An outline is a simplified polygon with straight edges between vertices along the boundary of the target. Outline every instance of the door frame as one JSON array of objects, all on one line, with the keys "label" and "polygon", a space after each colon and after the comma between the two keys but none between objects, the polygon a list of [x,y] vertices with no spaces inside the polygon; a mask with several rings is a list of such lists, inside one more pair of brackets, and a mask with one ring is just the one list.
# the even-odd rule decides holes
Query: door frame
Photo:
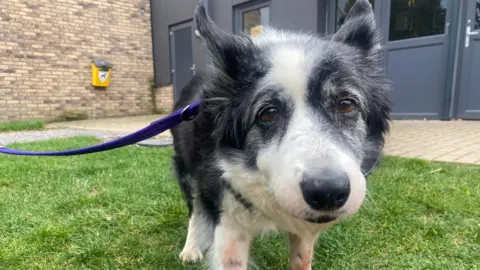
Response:
[{"label": "door frame", "polygon": [[191,46],[192,54],[192,64],[194,68],[193,71],[193,75],[195,75],[195,58],[194,41],[197,37],[195,33],[195,24],[192,18],[189,20],[180,22],[169,26],[169,34],[170,68],[171,66],[170,74],[173,90],[173,98],[175,103],[178,98],[176,88],[177,84],[175,76],[176,69],[175,60],[175,37],[174,32],[181,29],[189,27],[191,28],[192,42]]},{"label": "door frame", "polygon": [[452,34],[449,40],[451,48],[449,52],[449,69],[446,75],[451,74],[453,76],[446,76],[448,86],[445,100],[445,120],[451,120],[456,118],[457,114],[458,98],[457,89],[459,89],[459,82],[461,75],[460,69],[461,65],[461,59],[463,54],[462,39],[463,19],[466,13],[466,0],[455,1],[455,8],[451,26]]},{"label": "door frame", "polygon": [[[469,18],[469,1],[476,1],[474,0],[460,0],[459,16],[458,21],[458,33],[457,44],[456,64],[454,82],[452,93],[452,107],[450,111],[450,117],[456,119],[473,119],[478,120],[478,117],[469,117],[462,112],[465,108],[464,105],[469,96],[462,96],[462,91],[471,85],[468,85],[469,81],[463,75],[464,70],[470,66],[470,58],[466,54],[467,52],[465,47],[467,22]],[[477,31],[479,30],[472,29],[472,31]]]}]

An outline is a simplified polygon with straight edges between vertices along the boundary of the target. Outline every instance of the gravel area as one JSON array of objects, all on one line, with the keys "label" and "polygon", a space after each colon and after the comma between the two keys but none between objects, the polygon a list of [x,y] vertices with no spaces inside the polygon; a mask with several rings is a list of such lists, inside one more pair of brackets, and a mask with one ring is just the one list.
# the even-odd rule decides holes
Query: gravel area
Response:
[{"label": "gravel area", "polygon": [[14,143],[30,142],[39,141],[57,138],[66,138],[78,136],[94,136],[102,140],[109,140],[129,134],[128,132],[117,132],[107,131],[91,130],[69,129],[54,129],[50,130],[21,132],[4,133],[0,133],[0,145],[6,146],[6,145]]}]

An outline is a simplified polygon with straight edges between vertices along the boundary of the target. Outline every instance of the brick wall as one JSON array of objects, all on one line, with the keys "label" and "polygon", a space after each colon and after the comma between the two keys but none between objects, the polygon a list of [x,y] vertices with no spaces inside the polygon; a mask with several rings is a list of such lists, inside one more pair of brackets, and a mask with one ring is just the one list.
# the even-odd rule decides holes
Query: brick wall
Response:
[{"label": "brick wall", "polygon": [[[147,114],[153,110],[150,91],[150,81],[153,77],[153,63],[149,0],[0,0],[0,121],[24,119],[34,119],[53,120],[67,112],[72,111],[83,113],[92,118]],[[91,86],[91,62],[92,58],[102,58],[113,64],[110,88],[96,89]],[[142,16],[140,6],[145,6],[145,11]]]},{"label": "brick wall", "polygon": [[157,106],[163,113],[167,113],[172,111],[174,100],[173,92],[173,87],[171,84],[166,86],[156,88],[156,102]]}]

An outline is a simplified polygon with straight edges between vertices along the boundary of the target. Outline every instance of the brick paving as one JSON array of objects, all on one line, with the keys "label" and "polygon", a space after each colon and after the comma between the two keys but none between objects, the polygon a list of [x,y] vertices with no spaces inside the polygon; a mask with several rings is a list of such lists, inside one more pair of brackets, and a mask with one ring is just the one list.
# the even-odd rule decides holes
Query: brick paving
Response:
[{"label": "brick paving", "polygon": [[53,139],[60,138],[69,138],[79,136],[93,136],[97,138],[105,141],[114,139],[123,136],[127,135],[127,133],[123,132],[106,131],[98,130],[65,129],[51,129],[49,130],[30,131],[18,132],[12,132],[0,133],[0,145],[5,146],[14,143],[22,143],[40,141]]},{"label": "brick paving", "polygon": [[[480,121],[404,121],[393,121],[392,125],[392,129],[387,139],[385,150],[385,154],[389,155],[439,161],[463,163],[480,164]],[[49,125],[52,128],[63,128],[93,130],[98,130],[112,132],[133,132],[148,125],[150,123],[161,118],[163,115],[148,115],[144,116],[117,118],[113,118],[56,123]],[[170,132],[168,131],[156,137],[159,138],[165,138],[170,136]]]},{"label": "brick paving", "polygon": [[480,121],[394,121],[392,124],[392,130],[387,140],[384,154],[404,157],[419,158],[429,160],[460,163],[480,164]]},{"label": "brick paving", "polygon": [[[112,132],[122,132],[131,133],[136,131],[147,126],[151,123],[165,116],[163,115],[146,115],[142,116],[137,116],[116,118],[112,118],[96,119],[53,123],[46,126],[49,128],[62,128],[86,130],[98,130]],[[171,132],[167,131],[155,137],[169,137]]]}]

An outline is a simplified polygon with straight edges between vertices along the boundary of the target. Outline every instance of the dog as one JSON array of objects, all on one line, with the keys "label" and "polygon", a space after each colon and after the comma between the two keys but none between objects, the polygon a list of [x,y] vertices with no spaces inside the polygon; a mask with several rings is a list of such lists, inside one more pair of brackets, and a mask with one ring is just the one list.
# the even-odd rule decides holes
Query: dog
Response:
[{"label": "dog", "polygon": [[389,83],[381,67],[380,57],[381,47],[372,7],[367,0],[358,0],[351,9],[342,27],[333,35],[325,37],[315,34],[266,28],[256,37],[245,34],[232,34],[221,29],[209,18],[201,1],[195,9],[194,20],[200,37],[209,57],[208,68],[196,75],[181,92],[173,110],[179,110],[196,101],[201,101],[198,116],[171,129],[174,149],[173,164],[175,173],[186,200],[189,213],[188,233],[180,258],[184,262],[201,261],[207,253],[210,269],[247,269],[249,262],[249,247],[253,236],[268,232],[287,232],[290,245],[289,269],[311,269],[313,252],[319,233],[359,211],[366,195],[366,178],[379,161],[390,122],[391,100]]}]

